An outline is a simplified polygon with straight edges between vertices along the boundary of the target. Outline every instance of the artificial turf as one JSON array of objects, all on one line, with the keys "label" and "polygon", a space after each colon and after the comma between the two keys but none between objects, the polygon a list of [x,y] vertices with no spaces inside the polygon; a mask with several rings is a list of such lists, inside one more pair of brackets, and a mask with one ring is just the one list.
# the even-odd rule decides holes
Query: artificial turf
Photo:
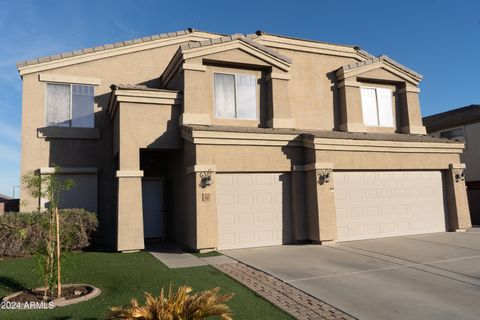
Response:
[{"label": "artificial turf", "polygon": [[[188,284],[196,291],[217,287],[221,288],[223,293],[231,292],[235,293],[234,298],[227,303],[233,312],[235,319],[292,319],[291,317],[251,291],[210,266],[175,269],[169,269],[149,254],[145,252],[131,253],[103,253],[90,252],[86,253],[75,253],[68,255],[63,265],[63,283],[84,283],[94,285],[102,290],[101,295],[89,301],[69,306],[55,308],[51,310],[0,310],[0,319],[63,319],[105,319],[111,306],[125,305],[134,297],[143,302],[144,292],[159,294],[161,287],[168,288],[169,284],[179,285]],[[30,288],[42,285],[36,269],[36,258],[24,258],[0,261],[0,298],[23,288]]]}]

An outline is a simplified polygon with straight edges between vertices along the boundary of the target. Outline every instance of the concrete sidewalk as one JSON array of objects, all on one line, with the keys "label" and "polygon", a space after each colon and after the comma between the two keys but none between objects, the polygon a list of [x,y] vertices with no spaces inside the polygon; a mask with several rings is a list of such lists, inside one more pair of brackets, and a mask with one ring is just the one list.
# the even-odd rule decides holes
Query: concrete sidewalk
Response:
[{"label": "concrete sidewalk", "polygon": [[198,257],[192,254],[186,252],[179,246],[175,244],[170,243],[162,244],[149,245],[146,250],[169,268],[181,268],[201,266],[219,264],[223,264],[236,263],[237,261],[233,259],[223,255],[208,257]]}]

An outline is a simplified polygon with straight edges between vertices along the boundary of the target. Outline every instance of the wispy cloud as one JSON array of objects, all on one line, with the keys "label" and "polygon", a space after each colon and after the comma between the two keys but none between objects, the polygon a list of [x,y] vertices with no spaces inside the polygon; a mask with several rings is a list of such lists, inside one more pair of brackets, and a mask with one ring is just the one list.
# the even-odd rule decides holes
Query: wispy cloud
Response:
[{"label": "wispy cloud", "polygon": [[13,162],[18,163],[20,159],[20,154],[19,149],[6,144],[0,142],[0,164],[3,162]]},{"label": "wispy cloud", "polygon": [[0,122],[0,136],[4,139],[2,140],[7,140],[12,142],[15,143],[20,143],[21,139],[20,128],[19,126],[15,126],[5,123]]}]

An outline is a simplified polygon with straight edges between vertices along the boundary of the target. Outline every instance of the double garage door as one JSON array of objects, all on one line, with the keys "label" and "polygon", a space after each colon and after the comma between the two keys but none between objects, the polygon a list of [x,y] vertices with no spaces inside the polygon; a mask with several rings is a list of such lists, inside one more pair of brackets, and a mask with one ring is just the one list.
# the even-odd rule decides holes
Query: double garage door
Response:
[{"label": "double garage door", "polygon": [[442,175],[440,171],[370,171],[366,172],[334,172],[337,225],[337,241],[344,241],[437,232],[446,231],[446,216]]},{"label": "double garage door", "polygon": [[[445,231],[446,226],[443,183],[441,171],[393,171],[343,172],[335,171],[334,175],[338,241],[356,240]],[[290,185],[288,173],[242,173],[238,174],[218,173],[217,178],[217,206],[219,249],[230,249],[278,245],[291,242]]]}]

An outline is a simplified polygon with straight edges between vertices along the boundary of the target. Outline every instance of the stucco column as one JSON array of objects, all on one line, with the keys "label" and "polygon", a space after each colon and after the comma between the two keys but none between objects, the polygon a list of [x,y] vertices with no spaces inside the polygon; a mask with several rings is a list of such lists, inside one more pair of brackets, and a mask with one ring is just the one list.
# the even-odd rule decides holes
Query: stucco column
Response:
[{"label": "stucco column", "polygon": [[183,89],[184,93],[184,104],[183,102],[184,111],[180,118],[180,124],[194,124],[209,125],[211,122],[210,115],[205,113],[204,104],[199,102],[209,101],[209,97],[207,92],[199,83],[205,82],[205,77],[206,67],[198,62],[196,63],[184,63],[182,66],[184,81],[183,79],[184,87]]},{"label": "stucco column", "polygon": [[117,215],[117,250],[120,251],[144,250],[143,212],[142,201],[142,183],[143,171],[117,171],[118,187],[118,196],[117,200],[118,204]]},{"label": "stucco column", "polygon": [[421,113],[420,108],[419,98],[419,94],[420,90],[416,87],[410,86],[408,85],[403,88],[399,89],[398,92],[400,98],[402,110],[402,117],[401,132],[411,134],[426,134],[426,130],[423,125]]},{"label": "stucco column", "polygon": [[363,122],[363,117],[361,100],[360,85],[359,83],[353,80],[345,80],[338,84],[339,96],[340,118],[340,123],[339,130],[347,132],[366,132],[366,128]]},{"label": "stucco column", "polygon": [[269,118],[267,122],[267,126],[273,128],[295,128],[295,122],[291,115],[289,92],[289,84],[290,76],[287,74],[271,72],[267,77],[267,85],[269,92],[268,97],[269,110],[268,114]]},{"label": "stucco column", "polygon": [[449,227],[451,231],[462,231],[472,226],[471,222],[466,190],[464,170],[465,170],[465,164],[450,164],[449,168],[446,172],[446,184],[445,182],[447,196],[449,219]]},{"label": "stucco column", "polygon": [[196,249],[201,252],[210,250],[218,247],[217,211],[216,208],[216,179],[215,166],[209,165],[197,165],[192,168],[194,172],[191,174],[195,174],[195,185],[196,195],[195,199],[196,203],[196,235],[197,233]]},{"label": "stucco column", "polygon": [[328,163],[318,163],[305,166],[305,171],[307,204],[309,237],[313,242],[317,242],[323,244],[330,243],[336,240],[337,236],[335,199],[334,192],[334,184],[332,171],[333,165]]}]

